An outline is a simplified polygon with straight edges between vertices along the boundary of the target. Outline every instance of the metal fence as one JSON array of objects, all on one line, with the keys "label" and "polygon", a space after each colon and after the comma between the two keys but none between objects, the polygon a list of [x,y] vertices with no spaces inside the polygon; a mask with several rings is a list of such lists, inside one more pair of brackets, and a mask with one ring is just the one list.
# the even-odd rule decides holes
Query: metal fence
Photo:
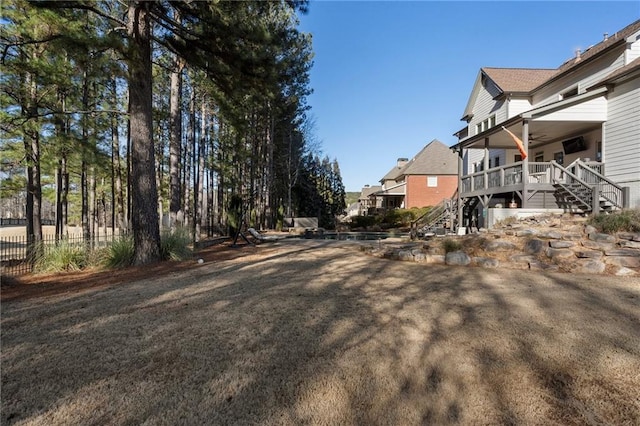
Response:
[{"label": "metal fence", "polygon": [[[27,255],[29,242],[26,236],[5,236],[0,239],[0,254],[1,274],[14,276],[29,273],[33,271],[34,263],[33,259],[29,259]],[[91,249],[95,249],[105,247],[115,239],[119,238],[122,235],[116,234],[115,236],[111,234],[95,236],[87,241],[82,234],[59,237],[52,235],[44,235],[42,242],[45,251],[60,244],[67,244],[81,246]]]}]

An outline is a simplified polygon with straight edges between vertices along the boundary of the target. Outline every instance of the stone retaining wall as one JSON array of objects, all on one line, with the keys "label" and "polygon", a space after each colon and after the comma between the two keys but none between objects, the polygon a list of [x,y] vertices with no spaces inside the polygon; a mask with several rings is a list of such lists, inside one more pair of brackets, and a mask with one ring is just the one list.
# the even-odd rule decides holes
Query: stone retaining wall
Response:
[{"label": "stone retaining wall", "polygon": [[363,247],[364,251],[372,255],[385,258],[429,264],[465,265],[493,268],[503,267],[524,269],[603,274],[612,274],[620,276],[640,274],[640,233],[620,233],[613,235],[599,233],[594,227],[585,224],[584,218],[551,217],[553,218],[532,218],[513,224],[498,227],[475,235],[435,237],[428,241],[399,244],[370,244]]}]

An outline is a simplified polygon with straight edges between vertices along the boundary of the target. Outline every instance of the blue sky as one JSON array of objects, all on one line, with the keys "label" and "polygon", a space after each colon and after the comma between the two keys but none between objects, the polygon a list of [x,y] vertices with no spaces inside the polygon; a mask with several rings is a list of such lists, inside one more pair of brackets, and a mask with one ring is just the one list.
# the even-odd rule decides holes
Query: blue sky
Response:
[{"label": "blue sky", "polygon": [[619,2],[573,1],[503,1],[481,2],[443,1],[317,1],[311,1],[308,14],[300,18],[300,30],[313,34],[314,65],[311,71],[311,85],[314,92],[308,99],[315,124],[315,133],[323,153],[338,160],[346,191],[360,191],[365,184],[375,185],[394,165],[398,157],[414,157],[430,140],[437,139],[450,146],[457,141],[453,134],[465,125],[460,120],[479,69],[483,67],[556,68],[575,54],[576,48],[584,49],[601,41],[605,32],[612,34],[640,18],[640,0]]}]

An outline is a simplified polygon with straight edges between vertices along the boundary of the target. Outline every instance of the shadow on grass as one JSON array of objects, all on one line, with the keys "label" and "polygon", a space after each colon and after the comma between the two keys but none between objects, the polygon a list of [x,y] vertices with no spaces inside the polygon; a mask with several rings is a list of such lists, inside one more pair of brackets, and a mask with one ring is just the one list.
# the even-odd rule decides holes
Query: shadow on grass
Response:
[{"label": "shadow on grass", "polygon": [[283,245],[264,258],[235,263],[211,264],[92,293],[2,305],[2,422],[64,423],[313,424],[394,424],[638,423],[640,419],[636,390],[640,383],[639,289],[621,283],[579,282],[570,276],[422,265],[375,259],[327,240]]}]

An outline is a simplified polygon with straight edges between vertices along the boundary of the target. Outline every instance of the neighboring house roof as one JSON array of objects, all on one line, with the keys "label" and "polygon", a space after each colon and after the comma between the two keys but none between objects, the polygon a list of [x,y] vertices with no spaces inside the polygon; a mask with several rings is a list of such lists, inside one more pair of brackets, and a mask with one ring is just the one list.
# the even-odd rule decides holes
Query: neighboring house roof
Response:
[{"label": "neighboring house roof", "polygon": [[483,67],[482,70],[503,92],[527,93],[547,80],[558,71],[555,69],[535,69],[513,68],[499,68]]},{"label": "neighboring house roof", "polygon": [[383,188],[380,186],[370,186],[362,188],[361,194],[359,198],[359,200],[366,199],[372,194],[381,190]]},{"label": "neighboring house roof", "polygon": [[395,181],[399,176],[399,174],[403,167],[399,167],[396,165],[379,181],[383,182],[389,180],[393,180]]},{"label": "neighboring house roof", "polygon": [[457,154],[443,143],[435,139],[428,144],[413,158],[405,165],[399,173],[398,177],[410,175],[457,175],[458,171],[457,163],[458,159]]},{"label": "neighboring house roof", "polygon": [[405,195],[405,192],[406,182],[403,182],[388,188],[379,191],[375,193],[376,196],[395,195]]}]

